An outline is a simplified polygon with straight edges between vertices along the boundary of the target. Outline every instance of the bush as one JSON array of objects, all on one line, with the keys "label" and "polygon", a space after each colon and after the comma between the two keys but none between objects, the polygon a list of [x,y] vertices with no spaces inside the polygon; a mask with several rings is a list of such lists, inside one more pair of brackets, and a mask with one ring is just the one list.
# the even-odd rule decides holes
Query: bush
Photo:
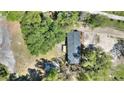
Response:
[{"label": "bush", "polygon": [[100,49],[94,49],[94,50],[87,48],[86,47],[83,51],[82,55],[86,58],[82,59],[81,64],[83,70],[80,75],[79,79],[84,80],[108,80],[109,78],[110,71],[111,65],[111,57],[104,52]]},{"label": "bush", "polygon": [[120,65],[117,65],[114,69],[112,73],[113,80],[124,80],[124,65],[122,64],[118,64]]},{"label": "bush", "polygon": [[6,66],[5,66],[1,64],[0,65],[0,80],[7,80],[9,73]]},{"label": "bush", "polygon": [[98,15],[92,15],[92,14],[85,19],[87,20],[84,20],[84,22],[93,28],[98,27],[113,27],[117,29],[122,30],[124,29],[124,22],[123,21],[113,20],[104,16],[100,15],[96,14]]},{"label": "bush", "polygon": [[22,18],[24,14],[24,12],[20,11],[12,11],[6,12],[8,11],[4,12],[3,11],[3,15],[5,15],[8,20],[11,21],[21,21]]},{"label": "bush", "polygon": [[46,78],[47,81],[53,81],[58,80],[58,73],[57,69],[53,68],[52,68],[48,74]]}]

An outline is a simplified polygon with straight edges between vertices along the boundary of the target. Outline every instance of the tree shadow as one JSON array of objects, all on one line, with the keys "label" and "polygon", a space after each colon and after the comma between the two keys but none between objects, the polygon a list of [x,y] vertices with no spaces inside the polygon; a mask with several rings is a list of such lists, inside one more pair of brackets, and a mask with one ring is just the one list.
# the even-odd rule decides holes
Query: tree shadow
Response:
[{"label": "tree shadow", "polygon": [[8,81],[41,81],[42,79],[41,72],[39,70],[28,68],[28,74],[19,76],[15,73],[10,74]]}]

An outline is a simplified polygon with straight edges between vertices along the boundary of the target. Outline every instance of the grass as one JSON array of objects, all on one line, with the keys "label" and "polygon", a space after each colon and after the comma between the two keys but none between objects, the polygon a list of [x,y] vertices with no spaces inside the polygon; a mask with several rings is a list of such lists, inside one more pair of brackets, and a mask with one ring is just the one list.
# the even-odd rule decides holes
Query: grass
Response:
[{"label": "grass", "polygon": [[[58,50],[56,46],[51,49],[53,50],[48,51],[46,54],[42,55],[42,54],[38,56],[36,56],[37,59],[41,58],[45,58],[49,60],[52,60],[50,59],[55,58],[59,56],[59,57],[64,55],[65,54],[61,51],[63,50]],[[62,42],[63,43],[62,41],[60,44],[59,42],[59,46],[61,46]],[[58,45],[58,44],[57,44],[57,45]]]},{"label": "grass", "polygon": [[45,58],[50,60],[51,59],[57,56],[57,52],[56,48],[54,48],[48,52],[46,52],[48,53],[44,55],[40,55],[36,58],[38,59],[41,58]]}]

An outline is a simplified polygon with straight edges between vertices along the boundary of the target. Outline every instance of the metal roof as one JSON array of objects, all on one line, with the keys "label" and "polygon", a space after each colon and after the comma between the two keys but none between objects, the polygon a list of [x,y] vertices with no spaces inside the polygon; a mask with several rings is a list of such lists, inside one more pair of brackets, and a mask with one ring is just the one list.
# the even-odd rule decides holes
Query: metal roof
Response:
[{"label": "metal roof", "polygon": [[80,38],[80,32],[76,31],[71,31],[73,32],[68,33],[67,38],[67,52],[68,60],[69,64],[79,64],[80,60],[80,45],[81,47]]}]

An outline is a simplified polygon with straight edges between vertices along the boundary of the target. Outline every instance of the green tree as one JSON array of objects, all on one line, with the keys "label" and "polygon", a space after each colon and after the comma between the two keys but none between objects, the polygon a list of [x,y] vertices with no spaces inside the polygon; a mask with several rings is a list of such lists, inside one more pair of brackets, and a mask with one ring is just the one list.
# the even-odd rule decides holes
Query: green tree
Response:
[{"label": "green tree", "polygon": [[98,27],[113,27],[117,29],[122,30],[124,29],[124,21],[116,20],[111,19],[105,16],[103,16],[98,14],[94,15],[96,14],[91,14],[89,15],[88,15],[86,19],[85,18],[84,23],[93,28]]},{"label": "green tree", "polygon": [[5,15],[9,21],[21,21],[22,18],[24,14],[24,12],[20,11],[8,11],[7,13],[7,11],[2,14]]},{"label": "green tree", "polygon": [[48,74],[46,78],[47,81],[53,81],[58,80],[58,73],[57,69],[53,68],[52,68]]},{"label": "green tree", "polygon": [[[59,11],[61,12],[56,12],[54,13],[53,11],[53,14],[52,18],[49,14],[49,12],[45,13],[39,12],[25,12],[25,13],[21,21],[21,26],[25,41],[29,50],[30,50],[31,54],[35,55],[44,54],[45,54],[55,46],[55,44],[59,43],[64,40],[66,36],[67,30],[66,28],[68,28],[73,25],[71,24],[76,24],[76,23],[78,19],[78,12],[63,12]],[[53,17],[53,16],[57,16],[55,17],[57,18]]]},{"label": "green tree", "polygon": [[7,80],[7,79],[9,75],[9,71],[8,73],[7,67],[1,64],[0,65],[0,80]]},{"label": "green tree", "polygon": [[119,81],[124,80],[124,65],[122,64],[120,64],[115,67],[114,68],[112,72],[113,81],[114,80],[121,80]]},{"label": "green tree", "polygon": [[24,25],[32,25],[30,24],[35,25],[36,25],[40,23],[42,19],[41,20],[40,13],[38,12],[25,12],[23,17],[21,21],[21,24]]},{"label": "green tree", "polygon": [[82,75],[86,77],[88,78],[84,78],[85,81],[86,79],[89,80],[108,80],[109,78],[110,71],[111,67],[111,57],[104,52],[100,49],[94,49],[94,50],[87,48],[85,48],[82,54],[85,58],[86,59],[83,59],[81,63],[83,70],[81,74],[80,74],[82,78],[79,79],[83,80],[83,78]]}]

